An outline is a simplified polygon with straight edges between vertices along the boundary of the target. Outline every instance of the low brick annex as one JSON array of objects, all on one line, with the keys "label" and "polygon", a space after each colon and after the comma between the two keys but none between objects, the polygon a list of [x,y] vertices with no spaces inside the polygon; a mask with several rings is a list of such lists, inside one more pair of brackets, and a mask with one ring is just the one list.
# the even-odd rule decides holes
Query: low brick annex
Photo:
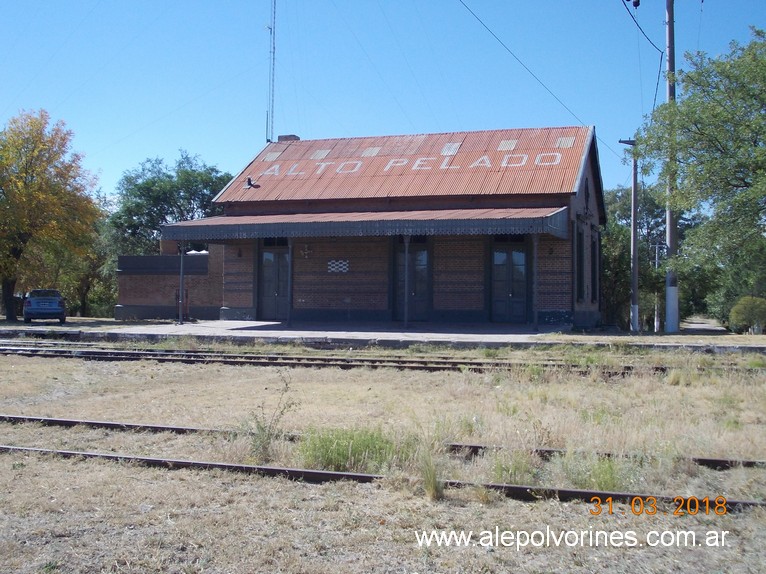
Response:
[{"label": "low brick annex", "polygon": [[268,144],[216,197],[215,202],[223,207],[223,216],[171,224],[162,229],[163,256],[153,261],[120,259],[118,318],[178,315],[181,256],[191,242],[207,244],[207,253],[182,256],[187,261],[183,307],[193,317],[285,321],[402,321],[492,322],[533,327],[543,323],[590,326],[600,320],[600,232],[606,220],[594,127],[563,127],[302,141],[293,135]]}]

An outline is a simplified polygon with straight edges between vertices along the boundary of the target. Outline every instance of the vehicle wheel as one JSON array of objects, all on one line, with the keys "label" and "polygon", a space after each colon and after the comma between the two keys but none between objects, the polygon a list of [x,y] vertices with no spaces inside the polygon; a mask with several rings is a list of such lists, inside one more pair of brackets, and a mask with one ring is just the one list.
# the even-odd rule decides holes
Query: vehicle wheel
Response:
[{"label": "vehicle wheel", "polygon": [[31,323],[31,319],[25,317],[24,319],[24,323]]},{"label": "vehicle wheel", "polygon": [[59,319],[60,324],[64,324],[66,322],[66,318],[64,317],[63,317]]}]

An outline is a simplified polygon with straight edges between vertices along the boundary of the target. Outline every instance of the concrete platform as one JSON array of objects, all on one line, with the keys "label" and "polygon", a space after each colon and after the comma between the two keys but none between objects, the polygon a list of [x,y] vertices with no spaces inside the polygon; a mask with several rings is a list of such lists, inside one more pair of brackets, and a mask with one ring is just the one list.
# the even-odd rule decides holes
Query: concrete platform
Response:
[{"label": "concrete platform", "polygon": [[402,325],[393,323],[369,324],[344,323],[334,324],[296,324],[288,325],[276,322],[254,321],[199,321],[179,323],[154,321],[128,322],[72,318],[64,325],[48,322],[37,322],[30,325],[6,325],[0,329],[0,337],[47,336],[81,340],[158,339],[173,337],[192,337],[215,340],[226,340],[241,344],[251,341],[260,341],[268,343],[303,344],[335,346],[347,345],[354,346],[375,345],[393,347],[404,347],[414,344],[436,345],[497,346],[534,342],[544,333],[493,325],[412,324],[405,330]]},{"label": "concrete platform", "polygon": [[610,347],[627,345],[666,350],[675,348],[715,352],[747,352],[766,353],[766,336],[733,335],[708,320],[683,323],[681,332],[673,335],[651,334],[634,335],[613,330],[582,333],[564,332],[552,327],[533,330],[498,324],[467,324],[411,323],[406,330],[400,323],[294,323],[289,326],[283,323],[259,321],[196,321],[180,324],[169,321],[144,321],[124,322],[111,319],[80,318],[71,317],[64,326],[56,322],[0,323],[0,338],[36,337],[65,339],[75,341],[158,341],[166,339],[189,337],[212,341],[226,341],[241,345],[256,342],[283,344],[303,344],[319,348],[378,346],[399,348],[415,345],[458,347],[525,347],[562,343],[566,344]]},{"label": "concrete platform", "polygon": [[272,342],[289,343],[320,343],[395,346],[405,346],[413,344],[439,344],[500,345],[531,342],[539,338],[542,333],[491,326],[467,325],[411,325],[406,330],[396,324],[293,324],[289,326],[280,323],[256,321],[199,321],[199,322],[150,327],[126,327],[120,331],[124,333],[148,333],[187,336],[235,338],[244,337]]}]

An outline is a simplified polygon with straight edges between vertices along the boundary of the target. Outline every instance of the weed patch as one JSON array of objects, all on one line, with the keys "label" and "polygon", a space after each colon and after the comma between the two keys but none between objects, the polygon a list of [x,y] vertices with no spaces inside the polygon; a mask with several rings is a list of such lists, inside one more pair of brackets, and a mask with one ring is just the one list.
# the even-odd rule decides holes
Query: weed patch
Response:
[{"label": "weed patch", "polygon": [[411,459],[414,451],[414,442],[410,439],[398,443],[388,437],[379,429],[354,428],[354,429],[311,429],[302,440],[298,450],[305,467],[341,472],[378,473],[390,468],[403,466]]},{"label": "weed patch", "polygon": [[257,462],[271,462],[275,457],[274,447],[276,441],[284,437],[285,432],[282,426],[283,418],[300,404],[290,396],[290,385],[289,374],[285,372],[279,372],[282,383],[276,405],[273,409],[267,409],[264,403],[260,404],[256,411],[251,412],[249,418],[240,425],[239,433],[249,437],[252,455]]}]

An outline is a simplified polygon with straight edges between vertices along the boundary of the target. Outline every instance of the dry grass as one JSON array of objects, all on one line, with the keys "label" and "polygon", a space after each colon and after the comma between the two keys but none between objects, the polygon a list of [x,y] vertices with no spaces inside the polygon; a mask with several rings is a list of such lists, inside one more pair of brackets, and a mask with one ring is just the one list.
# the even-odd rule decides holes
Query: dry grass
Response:
[{"label": "dry grass", "polygon": [[[660,377],[639,369],[626,379],[610,380],[601,368],[615,358],[590,350],[581,356],[581,364],[591,365],[589,376],[529,367],[485,373],[420,373],[362,370],[308,370],[143,363],[92,363],[0,356],[0,413],[228,428],[232,435],[176,436],[46,428],[36,425],[0,426],[0,443],[254,463],[251,439],[240,433],[254,412],[273,413],[281,407],[286,379],[294,406],[281,414],[280,430],[377,429],[397,445],[417,437],[438,473],[432,480],[455,478],[479,482],[510,481],[588,488],[609,487],[643,492],[735,498],[766,498],[766,470],[737,469],[720,474],[679,461],[679,455],[766,459],[766,386],[762,375],[728,370],[697,372],[697,357],[675,355],[677,370]],[[0,571],[15,572],[619,572],[690,571],[757,572],[766,561],[766,513],[757,510],[725,517],[592,517],[587,504],[521,503],[505,500],[484,490],[445,491],[443,500],[430,503],[424,492],[422,455],[391,467],[389,477],[380,484],[310,486],[278,480],[185,471],[167,472],[114,464],[17,455],[0,455]],[[545,528],[661,530],[665,529],[732,530],[732,547],[714,549],[530,549],[521,553],[508,549],[458,548],[424,549],[417,547],[414,531],[430,528],[489,530]],[[470,461],[447,455],[437,447],[443,440],[488,443],[506,447]],[[546,463],[514,450],[538,446],[574,449],[584,452]],[[271,454],[276,464],[301,464],[299,447],[279,440]],[[605,451],[637,455],[607,463],[593,453]],[[632,354],[634,364],[653,364],[659,358]],[[726,358],[704,356],[710,367]]]},{"label": "dry grass", "polygon": [[[590,517],[587,505],[550,502],[525,504],[471,491],[451,491],[443,501],[433,503],[405,489],[379,485],[331,484],[319,486],[226,474],[185,471],[170,472],[95,462],[4,455],[0,467],[0,488],[3,512],[0,516],[0,565],[4,572],[33,573],[152,572],[225,573],[280,572],[302,573],[433,572],[668,572],[757,572],[766,558],[763,532],[766,517],[763,511],[719,517]],[[509,548],[418,548],[414,532],[434,528],[489,530],[544,529],[546,525],[559,530],[633,530],[641,535],[651,530],[729,530],[732,546],[725,548],[528,548],[519,552]]]}]

